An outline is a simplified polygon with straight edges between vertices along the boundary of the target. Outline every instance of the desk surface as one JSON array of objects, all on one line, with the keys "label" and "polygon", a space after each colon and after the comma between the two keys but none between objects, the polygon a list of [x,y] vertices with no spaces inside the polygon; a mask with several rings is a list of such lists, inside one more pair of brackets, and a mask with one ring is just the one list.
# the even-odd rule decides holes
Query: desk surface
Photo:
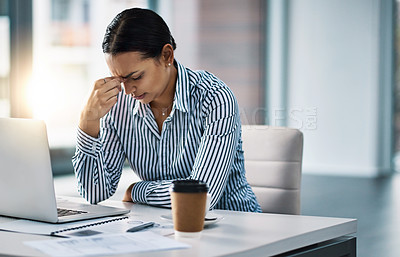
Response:
[{"label": "desk surface", "polygon": [[[251,213],[217,210],[213,212],[224,217],[221,221],[205,228],[200,239],[186,238],[177,240],[192,245],[190,249],[137,254],[128,256],[215,256],[241,254],[251,251],[252,255],[271,256],[339,237],[356,233],[357,221],[352,219],[290,215]],[[54,237],[0,231],[0,255],[46,256],[44,254],[23,244],[24,241],[41,240],[47,240]],[[166,222],[161,220],[160,215],[171,213],[169,209],[159,208],[139,204],[125,203],[117,201],[105,201],[103,205],[130,208],[132,217],[139,219],[151,219],[157,222]],[[5,218],[0,217],[0,222],[5,222]]]}]

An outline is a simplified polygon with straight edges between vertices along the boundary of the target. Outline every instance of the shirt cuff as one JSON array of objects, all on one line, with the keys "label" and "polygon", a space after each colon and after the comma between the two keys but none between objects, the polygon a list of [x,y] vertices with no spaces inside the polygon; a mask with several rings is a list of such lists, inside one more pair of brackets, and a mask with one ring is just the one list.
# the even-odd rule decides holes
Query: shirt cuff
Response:
[{"label": "shirt cuff", "polygon": [[131,194],[131,195],[133,202],[147,204],[147,196],[150,185],[151,187],[152,181],[141,181],[136,183],[135,183],[132,189]]},{"label": "shirt cuff", "polygon": [[99,153],[101,149],[101,143],[100,138],[95,138],[87,134],[78,127],[77,136],[77,149],[90,156],[95,157],[97,156],[97,153]]}]

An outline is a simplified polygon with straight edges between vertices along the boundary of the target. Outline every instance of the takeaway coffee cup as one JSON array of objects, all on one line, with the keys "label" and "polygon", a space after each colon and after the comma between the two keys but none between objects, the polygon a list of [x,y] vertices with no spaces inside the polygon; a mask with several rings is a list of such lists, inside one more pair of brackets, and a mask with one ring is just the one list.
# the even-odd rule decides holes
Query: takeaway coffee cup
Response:
[{"label": "takeaway coffee cup", "polygon": [[199,237],[203,229],[206,211],[208,187],[206,183],[196,180],[179,180],[173,182],[170,188],[172,212],[172,217],[174,225],[175,235],[179,237]]}]

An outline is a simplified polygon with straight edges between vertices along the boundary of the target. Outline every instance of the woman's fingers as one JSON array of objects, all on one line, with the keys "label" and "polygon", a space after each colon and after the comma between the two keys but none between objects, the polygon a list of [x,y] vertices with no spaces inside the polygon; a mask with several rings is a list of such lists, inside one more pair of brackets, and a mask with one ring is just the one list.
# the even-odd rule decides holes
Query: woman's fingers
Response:
[{"label": "woman's fingers", "polygon": [[98,90],[99,92],[104,93],[115,88],[121,89],[121,83],[118,78],[108,77],[106,78],[100,79],[95,82],[94,90]]},{"label": "woman's fingers", "polygon": [[103,88],[99,89],[101,91],[100,96],[102,98],[102,102],[105,103],[107,103],[111,101],[115,103],[115,101],[118,95],[121,91],[121,84],[117,81],[110,81],[103,85]]},{"label": "woman's fingers", "polygon": [[106,77],[95,81],[92,92],[87,101],[86,105],[82,111],[79,124],[80,128],[88,134],[94,137],[97,137],[99,130],[99,123],[100,119],[106,115],[115,104],[117,100],[118,95],[121,90],[121,82],[116,78],[110,77]]},{"label": "woman's fingers", "polygon": [[117,101],[117,96],[121,90],[121,86],[119,80],[111,77],[99,79],[95,82],[93,90],[87,102],[86,109],[91,110],[91,119],[99,119],[103,117],[112,107]]},{"label": "woman's fingers", "polygon": [[[111,98],[118,95],[118,94],[121,90],[121,84],[118,79],[110,78],[105,78],[97,81],[95,87],[96,95],[104,102]],[[106,83],[103,82],[106,81]]]}]

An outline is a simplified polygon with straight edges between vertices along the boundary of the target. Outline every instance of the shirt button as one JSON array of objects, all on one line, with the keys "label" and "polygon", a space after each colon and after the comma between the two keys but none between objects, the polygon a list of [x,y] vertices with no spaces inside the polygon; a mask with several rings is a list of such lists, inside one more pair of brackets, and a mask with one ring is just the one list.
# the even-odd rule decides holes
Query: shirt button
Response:
[{"label": "shirt button", "polygon": [[95,143],[97,142],[93,143],[92,147],[92,151],[95,152],[97,147],[97,143]]}]

